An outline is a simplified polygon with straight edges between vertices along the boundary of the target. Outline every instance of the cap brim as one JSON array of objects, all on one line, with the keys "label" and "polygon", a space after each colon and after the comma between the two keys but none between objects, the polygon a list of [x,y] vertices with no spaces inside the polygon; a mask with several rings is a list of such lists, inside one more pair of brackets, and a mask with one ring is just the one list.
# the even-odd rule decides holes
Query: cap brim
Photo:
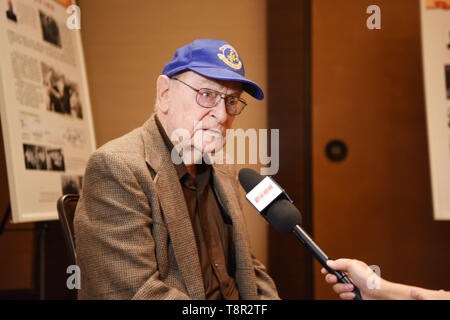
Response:
[{"label": "cap brim", "polygon": [[237,81],[243,83],[243,90],[245,91],[255,98],[259,100],[264,100],[264,95],[263,90],[254,82],[232,71],[221,68],[208,67],[202,66],[188,66],[182,70],[178,70],[176,73],[186,70],[190,70],[208,78],[217,79],[215,80]]}]

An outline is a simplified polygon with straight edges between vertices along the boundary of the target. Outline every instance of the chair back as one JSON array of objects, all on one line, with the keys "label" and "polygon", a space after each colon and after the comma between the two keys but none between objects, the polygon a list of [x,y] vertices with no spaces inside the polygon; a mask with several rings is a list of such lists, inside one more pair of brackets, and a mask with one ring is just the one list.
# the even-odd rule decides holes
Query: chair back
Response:
[{"label": "chair back", "polygon": [[75,265],[76,263],[76,256],[74,236],[74,231],[73,222],[76,208],[79,199],[79,195],[73,194],[67,194],[60,197],[57,202],[57,207],[59,219],[64,235],[65,239],[69,252],[72,264]]}]

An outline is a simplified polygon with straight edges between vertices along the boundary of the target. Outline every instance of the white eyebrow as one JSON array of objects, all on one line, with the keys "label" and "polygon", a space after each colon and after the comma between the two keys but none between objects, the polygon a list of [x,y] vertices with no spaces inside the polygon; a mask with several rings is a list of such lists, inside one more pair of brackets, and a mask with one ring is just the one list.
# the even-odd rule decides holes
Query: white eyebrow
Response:
[{"label": "white eyebrow", "polygon": [[230,87],[224,86],[226,85],[221,85],[217,83],[210,81],[202,81],[202,83],[199,88],[205,88],[212,89],[219,92],[224,93],[224,88],[227,93],[227,95],[233,95],[238,94],[240,95],[243,91],[242,87],[238,85]]}]

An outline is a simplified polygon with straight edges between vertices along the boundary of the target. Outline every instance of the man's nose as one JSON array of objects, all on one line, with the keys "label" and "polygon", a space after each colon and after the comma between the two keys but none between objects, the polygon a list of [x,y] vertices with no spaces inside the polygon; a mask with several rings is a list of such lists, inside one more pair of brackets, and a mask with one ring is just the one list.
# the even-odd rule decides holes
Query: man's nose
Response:
[{"label": "man's nose", "polygon": [[223,98],[221,98],[219,102],[212,110],[212,115],[216,118],[218,122],[222,124],[222,123],[226,122],[228,115],[227,111],[226,110],[225,99]]}]

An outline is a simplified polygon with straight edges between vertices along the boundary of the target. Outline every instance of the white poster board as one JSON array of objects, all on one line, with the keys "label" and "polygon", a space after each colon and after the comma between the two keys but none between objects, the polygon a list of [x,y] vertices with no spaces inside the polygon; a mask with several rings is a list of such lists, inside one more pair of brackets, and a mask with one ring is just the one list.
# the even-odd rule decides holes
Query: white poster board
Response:
[{"label": "white poster board", "polygon": [[95,149],[95,140],[80,32],[80,30],[69,28],[66,22],[73,14],[66,12],[67,8],[73,3],[69,0],[0,0],[0,101],[1,121],[6,158],[13,223],[52,220],[57,219],[56,201],[64,193],[76,193],[81,189],[83,175],[88,158]]},{"label": "white poster board", "polygon": [[423,67],[427,121],[430,165],[434,214],[435,220],[450,220],[450,0],[421,0],[422,51],[423,55]]}]

